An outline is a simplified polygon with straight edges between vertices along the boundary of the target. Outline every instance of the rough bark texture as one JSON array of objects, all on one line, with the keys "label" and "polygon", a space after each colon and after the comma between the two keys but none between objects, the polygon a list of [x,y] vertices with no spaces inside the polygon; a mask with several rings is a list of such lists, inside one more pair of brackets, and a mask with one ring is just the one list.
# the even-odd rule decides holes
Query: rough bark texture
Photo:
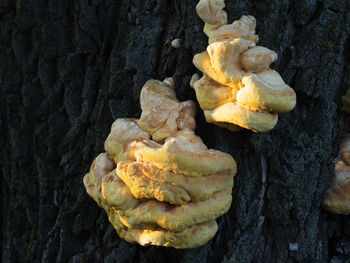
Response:
[{"label": "rough bark texture", "polygon": [[[234,133],[206,123],[201,110],[197,118],[197,133],[209,147],[231,153],[238,163],[238,173],[235,179],[232,207],[228,213],[219,219],[219,230],[215,238],[203,247],[185,250],[156,247],[143,247],[120,240],[109,222],[105,213],[86,193],[82,181],[83,176],[98,153],[103,151],[103,144],[114,119],[124,117],[138,117],[140,113],[139,94],[144,82],[151,78],[160,79],[170,76],[175,77],[177,94],[180,100],[195,99],[194,91],[189,87],[190,76],[196,71],[191,61],[194,54],[203,51],[208,41],[202,30],[203,23],[195,14],[195,0],[118,0],[79,0],[22,1],[0,0],[0,97],[1,233],[2,262],[304,262],[350,262],[350,217],[330,214],[322,209],[321,202],[334,174],[334,159],[338,156],[340,139],[349,129],[345,114],[339,111],[340,97],[350,85],[350,0],[344,0],[225,0],[230,22],[245,14],[256,15],[260,44],[276,51],[280,57],[274,67],[297,93],[297,106],[292,112],[281,114],[276,128],[269,133],[257,134],[247,130]],[[174,49],[170,44],[174,38],[182,38],[182,48]]]}]

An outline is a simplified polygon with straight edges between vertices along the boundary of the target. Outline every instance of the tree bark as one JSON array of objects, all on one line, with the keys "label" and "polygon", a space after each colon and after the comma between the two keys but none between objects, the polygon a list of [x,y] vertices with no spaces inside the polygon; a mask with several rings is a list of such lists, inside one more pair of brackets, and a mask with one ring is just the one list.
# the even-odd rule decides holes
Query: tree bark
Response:
[{"label": "tree bark", "polygon": [[[280,114],[277,126],[269,133],[254,133],[248,130],[234,133],[205,122],[203,112],[199,109],[196,132],[208,146],[231,154],[239,164],[233,191],[233,201],[229,212],[218,219],[219,230],[214,239],[202,247],[187,250],[130,244],[119,238],[109,222],[105,213],[86,193],[82,180],[93,159],[101,152],[112,123],[117,118],[140,116],[139,93],[144,83],[150,78],[161,79],[174,76],[178,100],[195,99],[195,92],[188,86],[191,75],[197,71],[192,64],[193,55],[205,50],[208,40],[202,31],[203,23],[194,12],[197,1],[183,0],[118,0],[82,0],[78,1],[58,0],[42,1],[0,0],[1,31],[0,76],[1,214],[2,262],[244,262],[350,262],[350,216],[330,214],[322,209],[323,196],[334,175],[334,159],[338,156],[341,137],[349,131],[349,118],[339,110],[341,96],[350,85],[350,0],[249,0],[225,1],[230,23],[246,13],[257,18],[257,33],[260,39],[259,44],[276,51],[280,57],[273,67],[297,93],[297,106],[292,112]],[[181,49],[174,49],[170,44],[175,37],[182,40]]]}]

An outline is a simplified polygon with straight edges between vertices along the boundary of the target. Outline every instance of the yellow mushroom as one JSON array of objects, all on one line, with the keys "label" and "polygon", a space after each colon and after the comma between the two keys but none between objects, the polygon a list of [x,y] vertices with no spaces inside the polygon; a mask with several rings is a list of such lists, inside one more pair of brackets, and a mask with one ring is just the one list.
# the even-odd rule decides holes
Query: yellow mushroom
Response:
[{"label": "yellow mushroom", "polygon": [[295,107],[296,101],[296,95],[293,89],[288,86],[277,72],[271,69],[270,69],[257,73],[252,73],[247,75],[242,78],[243,88],[237,92],[237,103],[249,109],[254,111],[277,112],[286,112],[290,111]]},{"label": "yellow mushroom", "polygon": [[278,56],[277,53],[267,48],[260,46],[256,46],[251,48],[250,48],[240,56],[240,60],[241,64],[245,71],[250,72],[256,72],[254,73],[260,72],[264,70],[268,70],[270,65],[275,61],[276,61]]},{"label": "yellow mushroom", "polygon": [[227,13],[223,9],[225,6],[224,0],[200,0],[196,7],[196,11],[199,17],[205,22],[204,31],[209,37],[211,33],[211,32],[223,25],[227,24]]},{"label": "yellow mushroom", "polygon": [[112,125],[110,133],[107,138],[105,142],[105,149],[114,160],[116,162],[120,161],[124,157],[122,157],[125,151],[128,144],[133,141],[143,139],[150,139],[150,135],[147,132],[143,131],[137,123],[137,119],[117,119]]},{"label": "yellow mushroom", "polygon": [[194,88],[196,92],[196,96],[201,108],[204,110],[211,110],[221,105],[226,103],[235,101],[238,89],[234,89],[230,87],[222,85],[216,82],[205,74],[204,76],[194,84]]},{"label": "yellow mushroom", "polygon": [[248,49],[250,45],[248,40],[243,39],[239,38],[234,40],[219,42],[215,42],[211,44],[207,47],[207,52],[205,52],[195,55],[193,61],[194,65],[205,74],[220,84],[232,87],[236,87],[237,83],[239,83],[245,73],[241,66],[240,59],[240,55]]},{"label": "yellow mushroom", "polygon": [[231,170],[234,175],[236,172],[236,164],[233,158],[229,155],[219,151],[211,149],[209,149],[204,145],[199,137],[194,135],[193,131],[188,130],[178,131],[174,137],[167,138],[163,146],[151,140],[136,141],[129,144],[127,151],[128,159],[138,161],[151,162],[158,168],[163,170],[195,177],[212,174],[222,170]]},{"label": "yellow mushroom", "polygon": [[[89,173],[84,178],[84,184],[88,193],[106,212],[110,221],[120,237],[132,243],[136,242],[142,245],[146,245],[169,246],[177,248],[190,248],[203,245],[211,239],[217,231],[218,227],[216,222],[212,221],[204,223],[195,224],[180,231],[175,232],[161,227],[156,227],[152,223],[149,228],[143,226],[139,228],[131,228],[126,226],[122,221],[132,221],[132,218],[121,218],[119,215],[120,211],[126,211],[137,207],[140,203],[137,199],[130,195],[130,191],[118,177],[113,169],[114,165],[111,165],[110,157],[105,153],[98,156],[94,162]],[[151,214],[153,208],[152,204],[146,202],[145,206]],[[159,202],[160,206],[165,205]],[[116,210],[117,207],[122,210]],[[143,220],[147,220],[144,216]]]},{"label": "yellow mushroom", "polygon": [[230,208],[232,197],[233,178],[237,170],[235,160],[228,154],[212,149],[208,149],[199,137],[194,134],[196,107],[194,101],[187,101],[179,102],[176,98],[174,80],[167,77],[164,81],[150,80],[142,88],[140,98],[142,113],[140,119],[118,119],[113,123],[110,134],[105,143],[106,153],[100,154],[95,160],[83,180],[88,194],[107,212],[109,220],[112,224],[120,237],[130,242],[136,242],[142,245],[148,245],[171,246],[177,248],[189,248],[202,245],[209,241],[215,234],[218,228],[215,219],[225,213]]},{"label": "yellow mushroom", "polygon": [[[293,89],[288,86],[277,72],[268,67],[279,57],[276,52],[261,46],[256,46],[259,37],[255,33],[256,19],[252,16],[243,16],[231,24],[215,25],[209,23],[207,16],[198,14],[206,24],[204,30],[209,38],[209,44],[207,50],[194,56],[193,63],[204,75],[201,79],[190,85],[195,87],[196,96],[208,122],[215,124],[233,131],[239,130],[238,126],[258,132],[266,132],[274,128],[278,119],[277,112],[289,112],[296,106],[296,95]],[[209,5],[202,5],[207,14],[211,14]],[[225,7],[221,4],[220,8]]]},{"label": "yellow mushroom", "polygon": [[190,80],[190,85],[193,89],[196,81],[197,82],[200,78],[200,76],[196,73],[194,74],[193,74]]},{"label": "yellow mushroom", "polygon": [[117,172],[118,175],[130,189],[133,195],[138,199],[145,198],[151,199],[154,198],[160,201],[165,201],[172,204],[183,204],[192,201],[200,201],[209,199],[215,192],[233,189],[233,183],[232,171],[227,169],[212,174],[199,177],[191,177],[163,170],[158,168],[153,164],[149,162],[135,161],[123,161],[118,163]]},{"label": "yellow mushroom", "polygon": [[172,40],[171,45],[175,48],[177,49],[181,47],[181,39],[177,38],[177,39]]},{"label": "yellow mushroom", "polygon": [[325,209],[333,213],[340,214],[350,214],[350,135],[348,135],[342,140],[341,147],[341,159],[336,163],[335,170],[335,176],[330,187],[327,191],[325,195],[324,204],[323,203]]},{"label": "yellow mushroom", "polygon": [[244,128],[250,129],[256,132],[266,132],[272,129],[276,124],[278,120],[278,115],[269,113],[252,111],[235,103],[230,102],[222,105],[212,110],[208,110],[204,111],[205,116],[206,120],[210,123],[227,123],[237,125]]},{"label": "yellow mushroom", "polygon": [[252,16],[242,16],[240,19],[235,21],[231,24],[221,26],[215,30],[212,31],[209,37],[209,44],[219,41],[232,40],[238,38],[242,38],[248,41],[252,47],[258,42],[258,37],[255,33],[256,19]]},{"label": "yellow mushroom", "polygon": [[325,197],[324,204],[324,208],[333,213],[338,214],[346,214],[346,215],[350,214],[350,166],[345,165],[341,162],[336,165],[336,174],[333,180],[331,187],[327,191]]},{"label": "yellow mushroom", "polygon": [[141,91],[140,101],[142,112],[138,125],[145,131],[158,141],[163,140],[177,131],[177,127],[176,122],[178,115],[178,113],[181,109],[178,101],[176,98],[175,92],[172,85],[165,82],[155,80],[151,80],[146,83]]}]

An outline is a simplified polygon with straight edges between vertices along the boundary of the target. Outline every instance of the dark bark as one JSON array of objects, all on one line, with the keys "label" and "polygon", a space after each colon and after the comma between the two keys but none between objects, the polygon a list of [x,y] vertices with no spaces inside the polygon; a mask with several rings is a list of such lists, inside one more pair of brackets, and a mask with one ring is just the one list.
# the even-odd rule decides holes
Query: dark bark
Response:
[{"label": "dark bark", "polygon": [[[232,206],[228,213],[218,219],[219,230],[215,238],[203,247],[185,250],[157,247],[143,247],[120,240],[108,221],[105,212],[86,194],[82,180],[95,156],[103,150],[103,143],[115,118],[140,116],[139,93],[145,81],[152,78],[161,79],[172,75],[175,79],[177,96],[180,100],[195,99],[194,91],[189,87],[190,76],[196,71],[191,61],[194,54],[205,50],[208,41],[202,31],[203,23],[194,12],[197,1],[136,0],[80,0],[22,1],[0,0],[1,32],[0,74],[1,212],[2,262],[270,262],[350,262],[350,217],[330,214],[322,209],[323,196],[334,174],[334,159],[338,156],[340,139],[349,129],[345,114],[339,111],[340,97],[350,85],[350,0],[275,0],[225,1],[230,22],[245,14],[256,15],[260,44],[276,51],[280,57],[274,67],[297,93],[297,106],[292,112],[279,115],[279,122],[272,132],[259,134],[248,131],[234,133],[206,123],[201,110],[198,115],[196,132],[209,147],[231,153],[238,163],[238,173],[235,178]],[[182,49],[173,49],[169,43],[175,38],[182,38]]]}]

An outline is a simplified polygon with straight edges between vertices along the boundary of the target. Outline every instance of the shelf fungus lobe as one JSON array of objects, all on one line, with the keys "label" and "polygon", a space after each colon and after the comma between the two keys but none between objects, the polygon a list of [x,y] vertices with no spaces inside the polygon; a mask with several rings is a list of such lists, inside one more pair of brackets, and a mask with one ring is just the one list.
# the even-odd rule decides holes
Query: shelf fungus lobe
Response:
[{"label": "shelf fungus lobe", "polygon": [[343,140],[341,147],[341,159],[336,163],[335,170],[335,176],[332,183],[330,188],[326,191],[324,202],[324,208],[329,211],[336,214],[350,214],[350,134]]},{"label": "shelf fungus lobe", "polygon": [[194,134],[195,124],[195,104],[191,101],[180,102],[176,99],[173,80],[169,78],[163,81],[150,80],[143,87],[140,98],[142,113],[140,119],[119,119],[114,122],[109,135],[105,143],[106,152],[99,155],[92,164],[90,171],[84,178],[84,184],[88,193],[107,213],[110,221],[120,236],[129,242],[136,242],[142,245],[148,245],[169,246],[177,248],[189,248],[203,245],[214,236],[218,228],[215,219],[227,212],[231,204],[232,197],[233,177],[236,172],[236,163],[230,155],[216,150],[208,149],[199,137]]},{"label": "shelf fungus lobe", "polygon": [[259,37],[255,34],[256,19],[252,16],[243,16],[231,24],[227,24],[227,19],[223,1],[213,0],[201,0],[197,6],[197,13],[205,23],[204,30],[209,39],[207,50],[194,56],[193,63],[204,74],[201,79],[192,82],[191,86],[195,89],[198,102],[203,110],[207,121],[232,130],[236,130],[238,126],[258,132],[265,132],[270,130],[276,125],[278,118],[277,113],[291,111],[296,105],[296,95],[294,90],[287,85],[276,71],[270,69],[270,65],[277,60],[277,53],[262,46],[256,46]]}]

